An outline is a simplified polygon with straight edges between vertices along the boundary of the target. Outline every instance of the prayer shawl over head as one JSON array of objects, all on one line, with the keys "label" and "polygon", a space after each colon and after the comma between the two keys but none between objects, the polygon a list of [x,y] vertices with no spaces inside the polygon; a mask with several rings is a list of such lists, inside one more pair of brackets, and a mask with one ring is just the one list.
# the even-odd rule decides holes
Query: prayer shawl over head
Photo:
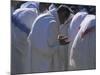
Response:
[{"label": "prayer shawl over head", "polygon": [[57,63],[57,60],[53,57],[56,55],[58,48],[58,42],[57,38],[58,34],[58,26],[56,22],[54,17],[48,12],[49,13],[42,14],[37,17],[33,24],[33,25],[32,29],[28,38],[30,44],[30,48],[31,52],[30,51],[31,57],[31,68],[32,72],[45,72],[54,71],[58,71],[56,70],[60,68],[58,68],[59,66],[56,62],[56,65],[54,65],[55,63],[54,64],[55,59]]},{"label": "prayer shawl over head", "polygon": [[[63,72],[63,70],[68,70],[68,45],[70,44],[65,44],[67,45],[60,45],[59,50],[59,55],[60,65],[63,67],[61,67]],[[65,24],[60,25],[59,28],[59,34],[63,36],[68,37],[68,29],[70,24],[73,17],[73,16],[72,12],[69,17],[64,23]]]},{"label": "prayer shawl over head", "polygon": [[52,3],[49,7],[49,10],[55,9],[57,7],[53,4]]},{"label": "prayer shawl over head", "polygon": [[48,12],[52,15],[53,15],[59,27],[60,25],[60,23],[57,11],[57,9],[54,4],[51,4],[49,8],[49,11]]},{"label": "prayer shawl over head", "polygon": [[96,29],[95,31],[96,25],[96,20],[95,15],[87,15],[83,21],[82,20],[81,27],[75,38],[71,48],[70,57],[70,64],[73,65],[75,70],[77,70],[84,69],[82,70],[87,69],[95,69],[96,65],[96,32],[95,34]]},{"label": "prayer shawl over head", "polygon": [[[50,8],[49,6],[49,12],[55,17],[55,21],[56,20],[59,27],[59,34],[66,36],[68,36],[67,32],[68,33],[67,31],[68,29],[68,25],[69,25],[72,18],[72,15],[69,16],[68,21],[67,19],[63,25],[60,25],[59,19],[57,11],[57,8],[53,5],[55,4],[51,4]],[[59,64],[60,70],[59,68],[60,71],[67,70],[67,64],[68,60],[67,62],[68,58],[67,59],[68,55],[67,57],[68,53],[67,50],[68,52],[67,47],[67,45],[63,46],[59,45],[59,49],[57,55],[56,56],[58,57],[58,61],[56,61],[60,63]]]},{"label": "prayer shawl over head", "polygon": [[[58,32],[59,34],[64,36],[68,36],[67,32],[68,34],[68,27],[72,18],[72,14],[69,16],[68,21],[67,19],[63,25],[60,25],[59,17],[58,16],[57,9],[54,5],[53,3],[49,8],[49,12],[55,17],[55,21],[56,20],[59,27],[59,31]],[[59,69],[60,67],[59,71],[62,71],[67,70],[68,58],[67,59],[68,55],[68,51],[67,53],[68,49],[67,50],[68,46],[68,45],[61,46],[59,43],[59,49],[57,55],[56,55],[58,59],[56,60],[59,60],[54,62],[59,62]],[[56,64],[55,63],[55,65],[56,65]]]},{"label": "prayer shawl over head", "polygon": [[[12,73],[13,71],[15,75],[16,72],[17,74],[22,73],[29,73],[30,70],[29,69],[27,66],[28,66],[28,61],[29,63],[28,59],[29,61],[28,56],[28,49],[27,36],[28,36],[26,32],[22,31],[25,30],[25,29],[22,29],[26,27],[27,30],[27,28],[30,29],[31,29],[32,24],[35,19],[36,18],[38,14],[37,14],[36,10],[34,10],[30,8],[23,8],[15,10],[15,12],[13,14],[14,18],[11,19],[13,19],[12,22],[12,32],[15,33],[11,35],[15,37],[11,37],[13,38],[12,44],[13,42],[12,57],[13,57],[12,60],[12,64],[14,64],[12,67]],[[15,19],[16,17],[16,21]],[[24,26],[21,26],[22,25]]]}]

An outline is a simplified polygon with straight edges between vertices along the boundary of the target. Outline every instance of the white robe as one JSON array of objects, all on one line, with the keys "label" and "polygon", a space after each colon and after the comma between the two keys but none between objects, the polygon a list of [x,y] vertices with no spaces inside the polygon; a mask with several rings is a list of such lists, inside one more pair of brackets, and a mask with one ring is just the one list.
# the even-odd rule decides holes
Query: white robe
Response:
[{"label": "white robe", "polygon": [[[59,24],[59,29],[58,33],[65,36],[68,36],[68,28],[70,24],[71,20],[73,16],[73,14],[71,14],[69,18],[68,17],[68,21],[67,19],[63,25],[60,25],[60,23],[57,12],[57,9],[52,3],[50,7],[49,8],[49,12],[55,17],[55,21],[56,19],[58,26]],[[59,51],[57,56],[58,58],[60,70],[61,71],[67,70],[67,65],[68,67],[67,63],[68,65],[68,51],[67,53],[68,49],[68,45],[61,46],[59,43]]]},{"label": "white robe", "polygon": [[69,64],[68,70],[72,70],[74,68],[72,66],[73,62],[71,63],[70,61],[71,51],[70,51],[73,41],[74,40],[76,35],[77,35],[78,31],[79,31],[81,22],[82,22],[87,14],[87,12],[81,11],[77,13],[76,13],[73,18],[70,24],[68,31],[68,36],[70,41],[71,41],[69,45],[68,51],[69,61],[68,66]]},{"label": "white robe", "polygon": [[[69,44],[65,45],[60,45],[59,49],[60,47],[59,52],[60,53],[59,55],[60,59],[59,57],[60,60],[60,63],[62,64],[60,64],[62,67],[61,66],[62,70],[67,70],[68,68],[68,46]],[[68,29],[71,21],[73,17],[73,14],[70,14],[69,18],[66,20],[64,24],[60,25],[59,32],[59,34],[63,36],[67,36],[68,38]]]},{"label": "white robe", "polygon": [[[29,68],[28,67],[29,64],[28,63],[29,58],[28,60],[28,53],[27,55],[28,51],[28,47],[27,38],[27,34],[17,27],[15,27],[17,26],[12,24],[12,30],[13,34],[12,35],[12,40],[13,38],[12,43],[13,44],[12,47],[13,45],[12,50],[12,58],[13,56],[12,60],[12,64],[14,64],[12,67],[12,73],[26,73],[30,72]],[[17,18],[22,22],[22,23],[26,25],[27,28],[31,29],[32,24],[35,19],[36,18],[38,14],[37,14],[36,10],[31,9],[33,10],[26,8],[20,8],[22,9],[18,9],[12,14],[18,17]]]},{"label": "white robe", "polygon": [[48,12],[49,13],[42,14],[37,17],[33,24],[32,31],[31,31],[28,39],[30,44],[31,56],[31,63],[32,67],[31,68],[32,72],[45,72],[54,71],[58,71],[59,67],[58,63],[57,65],[58,61],[55,65],[54,61],[55,61],[54,57],[57,53],[58,47],[58,42],[57,38],[58,34],[58,26],[53,16]]},{"label": "white robe", "polygon": [[73,60],[74,64],[71,64],[75,67],[74,70],[77,70],[84,69],[82,70],[87,69],[95,69],[96,65],[96,35],[95,30],[90,32],[83,36],[85,37],[82,37],[82,34],[87,30],[85,29],[89,29],[89,28],[96,25],[96,20],[95,15],[87,15],[83,21],[82,21],[80,30],[79,31],[76,36],[71,49],[71,56],[70,60],[72,60],[71,63]]}]

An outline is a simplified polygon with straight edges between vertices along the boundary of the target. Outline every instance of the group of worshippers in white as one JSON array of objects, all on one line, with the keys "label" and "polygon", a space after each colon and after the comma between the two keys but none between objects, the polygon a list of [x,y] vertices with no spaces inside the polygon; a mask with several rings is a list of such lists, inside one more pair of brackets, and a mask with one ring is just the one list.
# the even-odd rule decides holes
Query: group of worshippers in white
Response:
[{"label": "group of worshippers in white", "polygon": [[[75,70],[95,69],[96,62],[95,62],[96,40],[96,18],[95,14],[90,14],[87,10],[86,8],[81,8],[77,13],[73,13],[73,10],[67,6],[65,5],[60,5],[58,8],[54,5],[56,4],[52,4],[47,7],[47,5],[46,4],[40,4],[42,3],[29,1],[24,3],[17,9],[12,13],[12,22],[11,26],[12,28],[11,35],[12,39],[11,44],[12,51],[11,60],[11,71],[12,75],[19,74],[30,73],[49,72]],[[92,9],[88,9],[91,10],[92,12]]]}]

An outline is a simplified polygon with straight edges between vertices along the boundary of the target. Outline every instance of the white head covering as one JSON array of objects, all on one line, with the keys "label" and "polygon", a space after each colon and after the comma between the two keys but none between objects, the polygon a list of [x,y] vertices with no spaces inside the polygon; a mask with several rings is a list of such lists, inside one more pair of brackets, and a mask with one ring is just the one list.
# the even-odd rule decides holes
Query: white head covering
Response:
[{"label": "white head covering", "polygon": [[52,3],[49,7],[49,11],[55,18],[58,25],[60,24],[60,22],[58,16],[57,9],[55,5],[53,4]]},{"label": "white head covering", "polygon": [[62,8],[67,8],[72,14],[73,12],[73,10],[69,7],[65,5],[61,5],[57,8],[57,12],[60,8],[64,7]]},{"label": "white head covering", "polygon": [[31,29],[32,24],[37,16],[38,16],[38,14],[36,10],[36,9],[31,10],[33,9],[23,8],[22,9],[18,9],[12,14],[15,15],[16,15],[19,20],[24,24],[25,24],[27,28]]},{"label": "white head covering", "polygon": [[27,2],[23,4],[22,4],[20,8],[35,8],[39,9],[39,3],[37,2],[30,1],[28,2]]},{"label": "white head covering", "polygon": [[56,8],[54,4],[52,4],[49,6],[49,10],[51,10],[55,8]]}]

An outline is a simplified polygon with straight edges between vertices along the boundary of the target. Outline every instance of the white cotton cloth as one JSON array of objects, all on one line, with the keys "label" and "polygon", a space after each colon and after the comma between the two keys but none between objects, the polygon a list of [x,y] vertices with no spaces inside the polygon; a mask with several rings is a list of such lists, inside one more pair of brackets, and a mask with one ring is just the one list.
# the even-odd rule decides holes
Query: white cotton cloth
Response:
[{"label": "white cotton cloth", "polygon": [[96,35],[95,30],[90,32],[83,36],[85,37],[82,37],[82,35],[85,31],[91,27],[96,25],[96,20],[95,15],[87,15],[83,21],[82,20],[81,27],[75,38],[71,48],[70,57],[70,65],[74,66],[74,70],[77,70],[84,69],[82,70],[87,69],[95,69],[96,65]]},{"label": "white cotton cloth", "polygon": [[32,29],[28,38],[30,46],[31,54],[30,52],[31,58],[31,63],[32,67],[31,68],[32,72],[45,72],[54,71],[58,71],[59,69],[59,64],[57,56],[58,44],[57,35],[58,37],[58,26],[56,22],[54,17],[48,12],[49,13],[45,13],[38,16],[34,22],[32,26]]},{"label": "white cotton cloth", "polygon": [[[12,22],[12,33],[13,31],[12,37],[13,41],[12,39],[13,46],[12,51],[13,52],[12,55],[13,59],[12,60],[12,64],[14,64],[14,66],[12,66],[15,71],[14,72],[18,74],[21,73],[29,73],[30,71],[30,69],[28,65],[29,65],[29,61],[27,60],[29,60],[28,55],[28,47],[27,38],[27,34],[17,27]],[[15,10],[16,11],[12,14],[15,16],[25,25],[27,25],[25,26],[31,30],[31,27],[33,22],[38,15],[36,11],[37,10],[35,10],[28,8],[22,8]]]}]

